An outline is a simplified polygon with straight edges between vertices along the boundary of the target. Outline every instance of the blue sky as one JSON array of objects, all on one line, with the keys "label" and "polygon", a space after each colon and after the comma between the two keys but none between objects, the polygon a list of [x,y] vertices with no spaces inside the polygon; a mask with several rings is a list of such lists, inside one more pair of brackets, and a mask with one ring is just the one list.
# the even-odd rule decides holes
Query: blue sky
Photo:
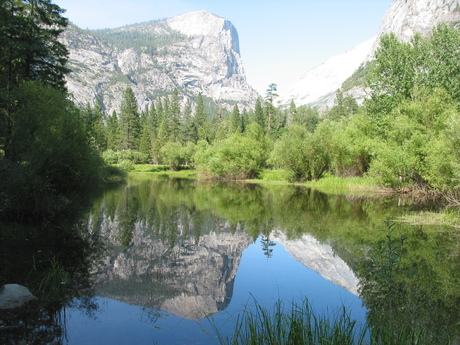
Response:
[{"label": "blue sky", "polygon": [[333,56],[342,53],[377,34],[382,18],[393,0],[229,0],[223,1],[219,0],[53,0],[54,3],[67,10],[65,16],[82,29],[110,28],[157,19],[173,17],[184,13],[203,9],[231,21],[238,31],[240,42],[240,49],[248,82],[263,95],[269,84],[276,83],[280,91],[294,81],[302,74]]}]

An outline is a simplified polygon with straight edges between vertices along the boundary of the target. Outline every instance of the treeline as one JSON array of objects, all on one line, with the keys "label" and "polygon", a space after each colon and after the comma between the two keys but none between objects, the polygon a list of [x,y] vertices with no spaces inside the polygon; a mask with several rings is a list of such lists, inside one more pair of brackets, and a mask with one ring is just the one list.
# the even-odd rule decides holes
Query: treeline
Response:
[{"label": "treeline", "polygon": [[[147,23],[129,26],[117,29],[108,29],[92,30],[90,33],[104,40],[121,49],[126,49],[133,48],[138,50],[147,52],[153,55],[158,54],[158,48],[166,47],[185,40],[186,39],[186,35],[172,29],[162,21],[152,21]],[[159,27],[158,32],[152,32],[152,27],[155,31],[155,27]]]},{"label": "treeline", "polygon": [[[376,57],[364,75],[369,92],[368,98],[361,107],[349,96],[344,97],[339,90],[335,106],[320,115],[317,110],[308,106],[296,107],[293,101],[289,107],[276,106],[276,84],[270,85],[263,100],[259,99],[254,109],[241,111],[236,105],[231,112],[223,109],[205,110],[201,94],[194,107],[189,103],[182,107],[177,91],[152,103],[149,108],[139,112],[131,89],[126,89],[120,113],[108,116],[105,131],[106,139],[101,147],[108,162],[115,163],[122,160],[168,164],[174,170],[186,163],[211,176],[230,179],[255,177],[262,168],[281,168],[289,171],[293,180],[318,179],[326,173],[341,176],[373,176],[381,185],[394,188],[424,188],[450,191],[458,188],[460,175],[460,142],[458,135],[460,124],[459,110],[460,102],[460,32],[444,24],[439,24],[426,39],[416,34],[410,42],[399,41],[394,34],[383,36]],[[96,111],[88,108],[88,114]]]},{"label": "treeline", "polygon": [[63,213],[84,191],[101,177],[103,162],[91,138],[87,133],[81,112],[68,99],[65,84],[65,74],[69,72],[66,66],[69,51],[57,38],[67,25],[67,20],[62,17],[63,10],[49,0],[5,0],[0,3],[0,219],[21,220],[30,223],[39,218],[49,218]]}]

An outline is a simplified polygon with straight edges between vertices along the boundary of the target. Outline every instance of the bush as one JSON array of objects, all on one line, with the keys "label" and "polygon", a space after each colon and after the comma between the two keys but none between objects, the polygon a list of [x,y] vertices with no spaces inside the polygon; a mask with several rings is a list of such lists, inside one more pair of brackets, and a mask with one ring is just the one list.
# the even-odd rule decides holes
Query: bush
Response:
[{"label": "bush", "polygon": [[266,161],[267,149],[264,142],[241,134],[234,134],[228,138],[217,142],[211,146],[203,142],[199,142],[195,156],[195,163],[198,169],[219,178],[232,179],[241,179],[252,178],[256,176],[259,169],[263,167]]},{"label": "bush", "polygon": [[147,154],[131,150],[124,150],[114,151],[110,149],[102,152],[102,157],[106,164],[120,164],[121,162],[126,160],[131,162],[133,164],[145,164],[149,162],[149,157]]},{"label": "bush", "polygon": [[296,125],[290,127],[275,144],[270,160],[272,164],[292,172],[294,180],[306,180],[319,179],[329,167],[330,157],[327,139],[329,135],[330,130],[323,122],[313,135],[304,127]]},{"label": "bush", "polygon": [[179,170],[180,166],[181,165],[185,164],[186,158],[186,148],[181,144],[177,142],[168,142],[160,149],[162,163],[168,164],[171,170]]}]

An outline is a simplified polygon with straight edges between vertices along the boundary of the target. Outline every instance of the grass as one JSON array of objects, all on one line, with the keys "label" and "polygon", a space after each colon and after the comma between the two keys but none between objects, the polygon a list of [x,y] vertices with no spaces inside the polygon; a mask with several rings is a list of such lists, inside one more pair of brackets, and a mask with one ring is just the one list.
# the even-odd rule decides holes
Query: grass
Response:
[{"label": "grass", "polygon": [[233,335],[224,337],[210,317],[211,324],[216,334],[218,343],[222,345],[257,345],[261,344],[280,345],[385,345],[433,345],[433,339],[429,339],[423,330],[418,330],[411,327],[402,327],[398,325],[390,324],[374,329],[365,324],[360,324],[351,318],[349,313],[344,306],[333,313],[318,316],[312,309],[306,298],[301,305],[292,303],[290,308],[286,309],[281,301],[276,302],[272,309],[265,308],[256,302],[254,310],[245,309],[242,316],[237,318]]},{"label": "grass", "polygon": [[[327,193],[379,193],[383,191],[382,187],[378,186],[374,179],[367,177],[349,177],[347,178],[328,175],[316,181],[301,182],[293,183],[289,172],[281,169],[265,169],[260,171],[257,179],[246,180],[246,182],[256,183],[287,184],[292,184],[301,185],[314,188]],[[153,173],[176,178],[180,178],[199,179],[197,171],[184,167],[178,171],[171,171],[167,165],[138,164],[133,166],[129,173]]]},{"label": "grass", "polygon": [[166,176],[170,178],[184,178],[191,179],[196,178],[197,171],[184,167],[177,171],[169,170],[169,166],[163,165],[141,164],[137,164],[132,167],[129,173],[132,174],[141,174],[150,173],[161,176]]},{"label": "grass", "polygon": [[381,192],[384,190],[376,183],[375,179],[368,177],[339,177],[330,175],[326,175],[326,176],[318,180],[314,181],[307,181],[304,185],[326,192],[330,193],[345,192],[354,192],[377,193]]},{"label": "grass", "polygon": [[414,225],[437,226],[447,226],[456,228],[460,228],[460,211],[457,207],[457,209],[448,209],[442,212],[438,213],[439,212],[422,211],[406,214],[401,217],[397,219],[397,221]]}]

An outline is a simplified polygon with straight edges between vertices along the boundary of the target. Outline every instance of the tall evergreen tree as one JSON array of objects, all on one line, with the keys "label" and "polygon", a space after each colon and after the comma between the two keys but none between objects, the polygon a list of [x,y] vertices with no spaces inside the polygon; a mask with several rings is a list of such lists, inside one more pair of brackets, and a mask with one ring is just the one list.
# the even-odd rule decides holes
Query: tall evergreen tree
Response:
[{"label": "tall evergreen tree", "polygon": [[140,128],[138,108],[136,99],[132,88],[127,87],[123,94],[123,97],[120,109],[119,126],[120,140],[121,144],[121,148],[127,150],[138,150],[140,132]]},{"label": "tall evergreen tree", "polygon": [[254,113],[254,121],[261,126],[264,130],[265,132],[266,125],[264,113],[261,102],[262,101],[258,98],[256,101],[256,103]]},{"label": "tall evergreen tree", "polygon": [[192,141],[193,125],[192,109],[190,100],[189,100],[186,105],[183,112],[183,117],[181,133],[181,141],[184,143]]},{"label": "tall evergreen tree", "polygon": [[197,143],[197,142],[201,140],[205,140],[209,141],[209,136],[207,132],[208,123],[207,114],[205,109],[203,97],[200,92],[197,99],[197,104],[195,110],[194,123],[194,127],[193,142]]},{"label": "tall evergreen tree", "polygon": [[276,109],[274,103],[275,100],[278,96],[277,92],[276,94],[277,89],[277,85],[273,83],[272,83],[266,91],[266,98],[265,96],[266,103],[265,108],[266,112],[267,124],[267,131],[269,132],[271,131],[273,126],[273,122],[275,115]]},{"label": "tall evergreen tree", "polygon": [[242,131],[242,120],[239,109],[237,105],[234,105],[234,106],[231,117],[231,132],[234,133],[241,133]]},{"label": "tall evergreen tree", "polygon": [[116,112],[114,111],[111,116],[108,116],[107,121],[107,135],[106,133],[107,139],[107,149],[110,149],[116,151],[121,149],[120,138],[118,122],[118,120]]},{"label": "tall evergreen tree", "polygon": [[181,126],[181,112],[179,96],[177,88],[175,88],[172,95],[171,99],[170,108],[170,118],[169,123],[170,141],[175,142],[180,142]]}]

